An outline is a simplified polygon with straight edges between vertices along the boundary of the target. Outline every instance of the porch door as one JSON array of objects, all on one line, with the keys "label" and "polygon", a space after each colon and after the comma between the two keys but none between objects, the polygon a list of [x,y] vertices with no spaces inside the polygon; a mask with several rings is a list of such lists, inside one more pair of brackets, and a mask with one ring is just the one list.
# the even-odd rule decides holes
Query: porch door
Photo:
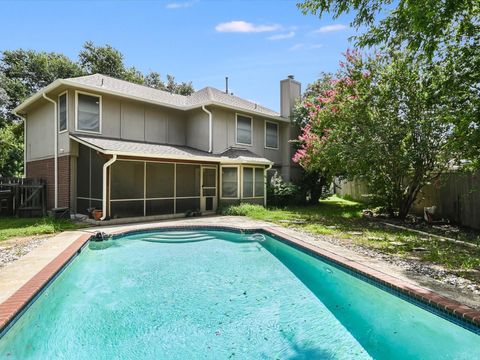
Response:
[{"label": "porch door", "polygon": [[215,167],[202,166],[201,189],[201,212],[215,212],[217,207],[217,168]]}]

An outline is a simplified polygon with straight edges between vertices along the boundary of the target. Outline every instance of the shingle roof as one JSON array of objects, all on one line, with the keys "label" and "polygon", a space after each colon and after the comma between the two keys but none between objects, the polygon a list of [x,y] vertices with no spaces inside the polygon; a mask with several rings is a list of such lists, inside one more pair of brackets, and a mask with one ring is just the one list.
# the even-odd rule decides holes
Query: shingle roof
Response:
[{"label": "shingle roof", "polygon": [[161,104],[186,110],[199,107],[206,105],[214,104],[271,117],[280,117],[280,114],[272,110],[236,96],[228,94],[212,87],[206,87],[188,96],[173,94],[169,92],[155,89],[145,86],[99,74],[85,76],[65,79],[66,81],[104,90],[111,91],[126,96],[132,96]]},{"label": "shingle roof", "polygon": [[203,151],[185,146],[170,145],[139,142],[81,135],[69,135],[72,139],[106,154],[116,154],[129,156],[176,159],[185,159],[203,161],[210,161],[224,163],[244,163],[263,164],[267,165],[273,163],[269,160],[259,156],[245,149],[230,149],[220,154],[213,154]]}]

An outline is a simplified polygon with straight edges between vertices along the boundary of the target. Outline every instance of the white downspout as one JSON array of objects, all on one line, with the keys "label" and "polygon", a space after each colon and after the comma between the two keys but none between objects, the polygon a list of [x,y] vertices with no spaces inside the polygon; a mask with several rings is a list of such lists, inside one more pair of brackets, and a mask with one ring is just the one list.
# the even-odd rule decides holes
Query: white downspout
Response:
[{"label": "white downspout", "polygon": [[48,101],[49,101],[54,104],[54,208],[58,208],[58,136],[57,125],[58,127],[57,120],[57,102],[48,97],[43,93],[43,97]]},{"label": "white downspout", "polygon": [[24,166],[23,164],[24,169],[23,173],[23,177],[26,178],[26,173],[27,155],[27,142],[26,123],[26,117],[19,115],[17,112],[13,111],[12,111],[13,114],[23,120],[24,134]]},{"label": "white downspout", "polygon": [[117,155],[115,153],[112,158],[103,165],[103,176],[102,205],[102,216],[100,219],[101,221],[105,220],[105,219],[107,215],[107,171],[109,166],[114,163],[117,159]]},{"label": "white downspout", "polygon": [[205,105],[202,105],[202,110],[206,112],[209,116],[209,148],[208,152],[211,153],[212,153],[213,149],[213,136],[212,117],[212,113],[208,110],[206,109]]},{"label": "white downspout", "polygon": [[272,162],[265,170],[265,174],[264,189],[264,205],[266,208],[267,204],[267,172],[272,168],[273,164]]}]

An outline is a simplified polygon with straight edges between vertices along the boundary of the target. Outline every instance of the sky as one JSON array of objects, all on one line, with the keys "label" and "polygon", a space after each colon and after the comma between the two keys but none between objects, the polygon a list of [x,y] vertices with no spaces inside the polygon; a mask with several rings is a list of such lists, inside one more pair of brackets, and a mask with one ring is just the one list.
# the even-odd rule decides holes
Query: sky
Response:
[{"label": "sky", "polygon": [[302,84],[302,89],[315,80],[322,71],[331,72],[335,71],[344,51],[353,46],[349,39],[356,31],[348,26],[352,17],[331,18],[327,16],[320,19],[312,15],[303,15],[296,7],[297,0],[176,0],[154,1],[0,1],[0,50],[11,50],[20,48],[63,53],[75,61],[85,41],[92,41],[97,45],[109,44],[121,51],[128,66],[134,66],[142,72],[157,71],[166,79],[166,74],[173,74],[177,81],[191,81],[196,91],[208,85],[225,90],[225,77],[229,76],[229,90],[236,95],[279,111],[279,81],[293,74]]}]

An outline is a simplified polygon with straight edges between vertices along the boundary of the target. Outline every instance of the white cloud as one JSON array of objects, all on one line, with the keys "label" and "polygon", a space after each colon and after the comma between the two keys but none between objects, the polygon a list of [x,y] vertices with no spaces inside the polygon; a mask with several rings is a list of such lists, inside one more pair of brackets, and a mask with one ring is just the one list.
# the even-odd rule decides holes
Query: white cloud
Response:
[{"label": "white cloud", "polygon": [[298,43],[289,48],[289,51],[310,50],[308,49],[318,49],[324,46],[322,45],[324,44],[312,44]]},{"label": "white cloud", "polygon": [[257,24],[253,24],[248,22],[242,21],[231,21],[229,22],[221,23],[216,26],[215,29],[218,32],[227,32],[250,33],[271,32],[281,29],[280,25],[272,24],[274,25]]},{"label": "white cloud", "polygon": [[176,9],[192,7],[198,0],[194,0],[190,1],[180,2],[167,3],[165,7],[168,9]]},{"label": "white cloud", "polygon": [[292,51],[296,51],[304,48],[305,46],[305,44],[301,43],[299,43],[294,45],[288,50]]},{"label": "white cloud", "polygon": [[295,32],[293,31],[291,31],[287,33],[273,35],[269,37],[266,38],[269,40],[282,40],[292,38],[295,36]]},{"label": "white cloud", "polygon": [[316,30],[315,33],[326,33],[330,32],[339,31],[347,29],[347,26],[342,24],[333,24],[331,25],[323,26]]}]

